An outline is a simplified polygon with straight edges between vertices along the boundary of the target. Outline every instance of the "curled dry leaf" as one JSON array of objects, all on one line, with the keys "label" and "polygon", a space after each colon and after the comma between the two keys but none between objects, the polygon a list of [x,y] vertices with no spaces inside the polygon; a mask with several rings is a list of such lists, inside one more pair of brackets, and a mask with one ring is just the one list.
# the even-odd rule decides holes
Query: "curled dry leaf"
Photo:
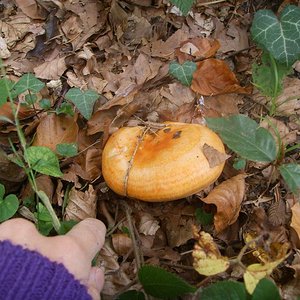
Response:
[{"label": "curled dry leaf", "polygon": [[42,118],[40,123],[37,128],[35,138],[33,144],[35,146],[44,146],[49,148],[55,152],[57,144],[66,143],[76,143],[77,141],[78,130],[78,126],[76,122],[76,117],[74,117],[63,115],[50,114]]},{"label": "curled dry leaf", "polygon": [[196,37],[187,40],[182,43],[181,43],[180,47],[175,50],[175,55],[178,59],[179,63],[181,64],[187,60],[191,60],[195,58],[208,58],[214,56],[218,49],[219,49],[220,45],[219,41],[215,39],[204,38],[200,37]]},{"label": "curled dry leaf", "polygon": [[139,232],[145,235],[155,235],[157,231],[160,227],[159,223],[152,215],[147,213],[143,213],[143,215],[142,215],[139,223],[138,230]]},{"label": "curled dry leaf", "polygon": [[73,187],[70,191],[69,196],[69,201],[66,210],[65,216],[66,220],[75,220],[80,221],[86,218],[95,218],[96,216],[96,193],[92,185],[89,185],[89,186],[88,190],[84,192],[77,190]]},{"label": "curled dry leaf", "polygon": [[224,61],[216,59],[211,58],[197,63],[197,69],[194,73],[191,87],[193,91],[202,95],[206,95],[206,96],[219,94],[238,93],[248,93],[251,91],[249,88],[240,86],[236,77],[229,67]]},{"label": "curled dry leaf", "polygon": [[128,255],[129,253],[132,249],[132,241],[130,237],[127,234],[123,233],[112,234],[112,244],[114,248],[114,249],[118,255],[123,256]]},{"label": "curled dry leaf", "polygon": [[194,227],[194,236],[197,241],[195,244],[192,254],[194,260],[193,265],[194,269],[199,273],[203,275],[208,276],[214,275],[225,271],[229,266],[229,261],[227,257],[221,256],[220,252],[213,240],[210,234],[203,231],[202,230],[199,234]]},{"label": "curled dry leaf", "polygon": [[240,174],[223,182],[211,191],[207,197],[201,200],[208,204],[213,204],[217,206],[217,211],[214,217],[214,223],[216,232],[220,232],[230,225],[234,223],[237,219],[239,215],[240,210],[242,201],[245,193],[245,174]]}]

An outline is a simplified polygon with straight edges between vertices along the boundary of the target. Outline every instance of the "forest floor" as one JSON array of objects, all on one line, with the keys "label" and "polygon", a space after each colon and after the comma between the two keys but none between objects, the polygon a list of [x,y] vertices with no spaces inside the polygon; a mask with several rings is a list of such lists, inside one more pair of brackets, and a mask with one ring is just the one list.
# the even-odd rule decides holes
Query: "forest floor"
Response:
[{"label": "forest floor", "polygon": [[[215,183],[201,192],[183,199],[167,202],[145,202],[118,195],[108,188],[102,176],[101,153],[110,135],[123,126],[158,124],[166,121],[205,124],[205,117],[225,117],[242,114],[254,120],[275,135],[279,135],[283,144],[291,146],[299,144],[300,132],[300,64],[294,64],[292,73],[285,78],[282,92],[277,101],[282,102],[292,96],[299,95],[278,108],[275,114],[269,115],[269,102],[252,84],[252,64],[260,61],[262,51],[251,40],[250,29],[255,12],[261,9],[270,9],[276,13],[288,4],[300,5],[299,1],[214,1],[196,0],[188,16],[182,16],[179,10],[166,0],[63,0],[1,0],[0,5],[1,24],[0,51],[8,78],[15,82],[24,74],[31,73],[46,85],[37,94],[33,104],[29,104],[25,94],[17,96],[16,103],[21,103],[18,117],[28,145],[45,146],[57,152],[57,144],[75,144],[78,150],[75,156],[59,158],[62,176],[36,175],[37,187],[46,193],[61,220],[81,220],[88,217],[96,217],[104,222],[108,228],[106,242],[96,262],[105,269],[106,279],[101,299],[110,299],[129,289],[141,290],[141,285],[137,278],[138,269],[144,264],[160,266],[198,288],[206,287],[212,283],[229,279],[243,282],[244,269],[239,263],[210,276],[205,276],[196,271],[195,251],[206,247],[204,260],[210,258],[209,264],[217,264],[222,257],[233,259],[245,250],[242,260],[244,267],[256,263],[266,267],[265,274],[275,282],[283,299],[296,299],[300,294],[300,207],[297,196],[290,191],[274,164],[249,161],[238,170],[234,167],[239,157],[230,148],[225,149],[228,155],[223,172]],[[19,152],[21,148],[15,126],[2,118],[0,122],[0,142],[1,152],[0,181],[5,187],[7,193],[15,193],[20,201],[19,215],[39,223],[44,234],[53,234],[51,219],[46,222],[38,215],[31,188],[23,170],[8,159],[14,155],[9,140]],[[174,61],[181,63],[187,60],[195,61],[198,66],[206,64],[197,83],[187,87],[169,74],[169,65]],[[300,164],[299,148],[295,147],[281,160]],[[70,101],[66,95],[70,88],[79,88],[84,102]],[[0,108],[1,115],[10,119],[14,118],[8,102]],[[200,231],[209,233],[214,241],[201,240]],[[94,90],[98,95],[93,102],[85,92]],[[210,192],[219,186],[217,196],[207,198]],[[251,246],[248,241],[255,239],[256,243]],[[202,219],[211,215],[211,222]],[[188,295],[185,299],[196,297]]]}]

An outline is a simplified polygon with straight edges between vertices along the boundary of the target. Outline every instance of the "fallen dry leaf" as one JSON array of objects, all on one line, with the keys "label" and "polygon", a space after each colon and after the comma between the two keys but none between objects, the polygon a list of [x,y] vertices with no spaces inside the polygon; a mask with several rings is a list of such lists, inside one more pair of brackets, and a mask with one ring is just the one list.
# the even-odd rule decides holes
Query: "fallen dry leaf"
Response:
[{"label": "fallen dry leaf", "polygon": [[132,240],[127,234],[123,233],[112,234],[112,244],[116,253],[121,256],[125,256],[129,254],[130,251],[132,251]]},{"label": "fallen dry leaf", "polygon": [[214,168],[214,167],[223,163],[231,156],[226,154],[227,153],[222,153],[213,147],[206,144],[204,144],[202,150],[204,155],[208,161],[209,165],[210,168]]},{"label": "fallen dry leaf", "polygon": [[221,255],[219,250],[213,240],[210,234],[202,231],[198,234],[194,227],[194,233],[196,241],[192,255],[194,260],[193,265],[194,269],[200,274],[207,276],[210,276],[226,271],[230,264],[228,258]]},{"label": "fallen dry leaf", "polygon": [[73,220],[80,221],[86,218],[95,218],[96,216],[96,204],[97,196],[95,191],[92,185],[89,185],[88,190],[84,192],[77,190],[76,190],[74,186],[70,191],[69,196],[69,200],[67,206],[66,205],[65,218],[67,220]]},{"label": "fallen dry leaf", "polygon": [[212,190],[207,197],[201,200],[208,204],[213,204],[217,206],[217,211],[214,217],[214,222],[216,233],[220,232],[236,221],[239,215],[240,210],[242,201],[244,197],[245,191],[245,179],[246,175],[240,174],[229,179],[223,182]]},{"label": "fallen dry leaf", "polygon": [[193,91],[206,96],[219,94],[238,93],[243,93],[247,94],[252,90],[248,88],[240,86],[237,79],[235,75],[224,61],[212,58],[210,58],[203,61],[197,63],[197,70],[193,74],[193,78],[191,87]]},{"label": "fallen dry leaf", "polygon": [[292,214],[291,227],[293,227],[296,232],[300,240],[300,203],[298,202],[290,209],[292,210]]},{"label": "fallen dry leaf", "polygon": [[[245,285],[248,292],[251,295],[254,291],[257,285],[261,279],[271,274],[276,267],[286,258],[285,255],[276,260],[275,261],[264,264],[253,264],[248,266],[243,276]],[[285,254],[286,254],[288,248],[286,248]]]},{"label": "fallen dry leaf", "polygon": [[33,142],[33,146],[42,146],[50,148],[52,151],[56,151],[56,145],[64,143],[76,143],[78,134],[78,126],[76,122],[76,116],[73,117],[65,115],[57,115],[52,113],[52,114],[47,115],[41,119],[40,123],[37,128],[35,138]]},{"label": "fallen dry leaf", "polygon": [[175,55],[177,58],[179,63],[181,64],[188,60],[192,60],[196,58],[207,58],[211,57],[215,55],[220,46],[220,44],[218,40],[206,38],[198,37],[190,39],[181,43],[180,47],[175,50]]},{"label": "fallen dry leaf", "polygon": [[138,229],[139,232],[145,235],[155,235],[157,231],[160,227],[158,220],[157,221],[154,217],[147,213],[143,213],[140,218]]}]

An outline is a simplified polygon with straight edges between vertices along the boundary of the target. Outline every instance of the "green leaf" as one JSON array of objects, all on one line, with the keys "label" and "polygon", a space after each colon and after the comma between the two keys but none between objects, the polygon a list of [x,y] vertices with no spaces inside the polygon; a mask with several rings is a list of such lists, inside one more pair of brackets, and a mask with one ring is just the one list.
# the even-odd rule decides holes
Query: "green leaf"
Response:
[{"label": "green leaf", "polygon": [[300,166],[299,164],[295,164],[292,163],[288,164],[284,164],[279,167],[279,169],[280,173],[287,184],[290,190],[296,195],[300,193]]},{"label": "green leaf", "polygon": [[76,143],[61,143],[63,144],[58,144],[56,145],[56,149],[57,153],[65,157],[72,157],[76,155],[77,155],[78,151],[77,151],[78,149],[76,148],[78,148]]},{"label": "green leaf", "polygon": [[72,220],[66,220],[61,222],[61,225],[58,232],[59,235],[63,235],[70,231],[77,223],[78,225],[78,221]]},{"label": "green leaf", "polygon": [[37,226],[40,233],[46,236],[48,236],[50,232],[53,228],[52,219],[50,214],[46,207],[41,203],[38,203],[37,208],[37,212],[34,213],[35,217],[37,218],[38,222]]},{"label": "green leaf", "polygon": [[0,184],[0,200],[3,200],[3,198],[5,194],[5,186],[2,184]]},{"label": "green leaf", "polygon": [[12,217],[17,211],[19,206],[19,202],[17,196],[13,194],[12,194],[5,196],[5,199],[1,199],[0,202],[0,222],[2,222]]},{"label": "green leaf", "polygon": [[241,158],[237,158],[234,160],[233,167],[237,170],[241,170],[245,168],[246,164],[246,160]]},{"label": "green leaf", "polygon": [[93,111],[93,107],[95,102],[99,97],[98,93],[92,90],[82,91],[78,88],[72,88],[66,93],[65,98],[69,100],[76,106],[79,111],[84,117],[84,118],[88,120],[91,116]]},{"label": "green leaf", "polygon": [[288,5],[283,10],[280,16],[279,20],[271,10],[261,10],[257,11],[252,22],[251,33],[253,40],[259,45],[273,55],[275,59],[287,66],[291,66],[300,57],[300,8],[293,5]]},{"label": "green leaf", "polygon": [[175,298],[188,293],[192,293],[196,291],[196,288],[192,286],[177,276],[173,274],[168,272],[161,268],[149,265],[145,265],[139,270],[138,277],[146,293],[154,297],[165,299],[175,299]]},{"label": "green leaf", "polygon": [[194,2],[194,0],[170,0],[171,3],[179,8],[183,15],[187,15],[187,14],[191,9],[192,6]]},{"label": "green leaf", "polygon": [[191,61],[187,61],[180,65],[179,63],[175,62],[171,62],[169,66],[169,73],[177,79],[184,85],[186,86],[190,86],[192,82],[193,77],[193,73],[196,71],[197,67],[196,63],[195,63]]},{"label": "green leaf", "polygon": [[277,152],[276,147],[276,143],[273,137],[269,131],[259,126],[255,121],[244,115],[235,115],[225,118],[208,118],[206,119],[208,127],[218,133],[229,148],[240,155],[243,158],[254,161],[265,162],[270,162],[275,160]]},{"label": "green leaf", "polygon": [[232,281],[219,281],[204,288],[201,294],[201,300],[247,300],[247,294],[243,283]]},{"label": "green leaf", "polygon": [[252,300],[279,300],[281,299],[277,286],[270,280],[266,278],[264,278],[260,280],[255,289],[252,295]]},{"label": "green leaf", "polygon": [[123,293],[116,298],[116,300],[144,300],[145,298],[144,293],[134,290],[130,290]]},{"label": "green leaf", "polygon": [[39,92],[45,85],[43,82],[38,79],[31,73],[25,73],[14,86],[13,89],[15,93],[19,94],[23,93],[28,90],[35,93]]},{"label": "green leaf", "polygon": [[2,78],[1,80],[0,78],[0,107],[5,103],[6,103],[9,97],[9,93],[14,84],[14,82],[6,78]]},{"label": "green leaf", "polygon": [[26,103],[30,105],[34,104],[37,100],[37,95],[35,94],[27,94],[26,96],[25,94],[25,99]]},{"label": "green leaf", "polygon": [[39,103],[40,107],[45,110],[47,110],[51,108],[51,101],[48,99],[44,98],[40,100]]},{"label": "green leaf", "polygon": [[283,89],[282,85],[282,81],[286,75],[287,75],[291,72],[291,68],[274,60],[269,53],[264,52],[261,59],[261,65],[253,64],[252,69],[252,77],[254,85],[260,90],[263,95],[274,98],[280,95]]},{"label": "green leaf", "polygon": [[197,221],[198,222],[202,225],[209,225],[213,223],[214,215],[213,213],[209,213],[205,212],[203,208],[197,208],[195,212],[195,216]]},{"label": "green leaf", "polygon": [[64,114],[72,116],[74,115],[74,111],[72,105],[69,103],[63,102],[60,107],[56,108],[56,113],[57,115],[62,114]]},{"label": "green leaf", "polygon": [[48,148],[47,147],[37,146],[32,146],[26,149],[26,156],[33,170],[34,170],[43,174],[52,176],[57,177],[59,177],[63,175],[60,170],[59,165],[59,161],[55,153]]}]

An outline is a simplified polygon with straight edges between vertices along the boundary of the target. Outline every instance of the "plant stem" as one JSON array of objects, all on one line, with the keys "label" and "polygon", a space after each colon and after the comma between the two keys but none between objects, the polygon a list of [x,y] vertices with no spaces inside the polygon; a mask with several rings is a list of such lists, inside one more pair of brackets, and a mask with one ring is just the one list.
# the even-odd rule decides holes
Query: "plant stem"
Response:
[{"label": "plant stem", "polygon": [[274,80],[274,93],[272,97],[271,98],[271,103],[270,114],[271,116],[275,114],[277,107],[276,101],[277,97],[279,81],[278,74],[278,70],[276,62],[273,56],[269,53],[270,60],[271,62],[271,66],[273,70]]},{"label": "plant stem", "polygon": [[[43,191],[39,191],[36,182],[34,173],[30,163],[30,160],[28,159],[26,139],[22,130],[19,119],[18,118],[18,114],[20,105],[19,103],[16,109],[11,94],[10,89],[6,81],[4,80],[7,91],[9,100],[14,118],[14,122],[16,127],[17,133],[23,153],[24,162],[28,165],[23,167],[25,171],[28,178],[30,184],[34,192],[36,193],[43,203],[51,216],[53,226],[57,232],[60,228],[60,222],[55,212],[47,195]],[[3,64],[0,58],[0,65],[1,73],[4,77],[6,76]]]}]

